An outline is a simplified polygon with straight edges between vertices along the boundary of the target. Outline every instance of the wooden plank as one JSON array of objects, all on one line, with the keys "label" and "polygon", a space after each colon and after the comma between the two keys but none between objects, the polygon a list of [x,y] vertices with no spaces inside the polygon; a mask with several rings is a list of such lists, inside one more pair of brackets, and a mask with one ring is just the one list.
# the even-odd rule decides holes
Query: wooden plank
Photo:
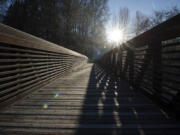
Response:
[{"label": "wooden plank", "polygon": [[[4,110],[0,111],[0,134],[11,134],[15,135],[24,134],[35,134],[52,135],[67,134],[71,135],[78,134],[110,134],[117,135],[121,133],[126,134],[140,134],[140,130],[146,134],[150,133],[157,134],[163,133],[161,131],[168,129],[168,132],[163,132],[170,135],[174,133],[173,130],[180,134],[180,124],[172,118],[168,117],[167,114],[147,98],[138,92],[134,92],[129,88],[127,84],[122,81],[114,80],[108,75],[103,73],[101,69],[96,65],[92,65],[90,66],[85,66],[84,70],[77,70],[66,76],[59,78],[30,94],[25,97]],[[101,87],[96,87],[96,83],[100,83]],[[59,90],[61,93],[58,94]]]}]

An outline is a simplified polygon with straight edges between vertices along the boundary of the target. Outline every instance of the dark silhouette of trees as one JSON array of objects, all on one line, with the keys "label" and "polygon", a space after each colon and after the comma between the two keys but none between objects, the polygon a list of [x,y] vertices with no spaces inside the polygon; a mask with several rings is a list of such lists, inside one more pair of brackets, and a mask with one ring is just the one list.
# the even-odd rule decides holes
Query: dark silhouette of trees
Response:
[{"label": "dark silhouette of trees", "polygon": [[91,57],[93,53],[94,48],[98,46],[102,48],[103,44],[106,40],[104,36],[105,27],[104,24],[107,18],[107,0],[12,0],[11,5],[10,5],[3,22],[8,25],[26,32],[45,39],[52,42],[56,43],[68,48],[79,52]]},{"label": "dark silhouette of trees", "polygon": [[172,8],[168,10],[169,9],[164,10],[154,11],[153,15],[151,16],[153,17],[150,17],[152,24],[152,26],[155,26],[167,20],[180,13],[180,10],[175,6],[173,7]]},{"label": "dark silhouette of trees", "polygon": [[120,29],[126,29],[127,25],[129,24],[130,18],[130,13],[128,8],[126,7],[122,8],[119,9],[119,13],[118,20]]},{"label": "dark silhouette of trees", "polygon": [[167,20],[180,13],[180,11],[176,6],[174,7],[170,8],[172,9],[158,10],[153,12],[152,16],[147,16],[142,13],[139,11],[136,12],[136,16],[134,24],[134,32],[136,35],[140,35],[139,34],[144,32],[161,23]]},{"label": "dark silhouette of trees", "polygon": [[12,2],[10,1],[12,0],[0,0],[0,22],[2,22],[6,12],[8,8],[8,3]]},{"label": "dark silhouette of trees", "polygon": [[134,26],[135,26],[134,31],[136,35],[138,35],[143,32],[148,30],[151,26],[151,19],[150,21],[149,17],[138,11],[137,10],[136,15]]}]

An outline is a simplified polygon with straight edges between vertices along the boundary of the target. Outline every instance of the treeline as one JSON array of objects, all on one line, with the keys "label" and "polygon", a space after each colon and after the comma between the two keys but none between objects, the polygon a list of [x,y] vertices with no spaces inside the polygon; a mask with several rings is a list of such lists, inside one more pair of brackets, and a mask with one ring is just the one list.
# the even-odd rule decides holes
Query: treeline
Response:
[{"label": "treeline", "polygon": [[34,35],[63,46],[70,49],[77,51],[90,57],[92,57],[94,49],[99,47],[100,49],[105,43],[105,28],[104,24],[107,19],[107,0],[11,0],[10,5],[3,19],[3,23],[26,32]]},{"label": "treeline", "polygon": [[139,11],[136,12],[136,16],[134,22],[134,28],[133,32],[137,35],[138,35],[146,31],[163,22],[171,18],[180,13],[180,8],[179,10],[177,6],[174,6],[169,9],[155,10],[152,15],[148,16]]},{"label": "treeline", "polygon": [[168,9],[156,10],[153,11],[151,15],[147,15],[143,13],[140,11],[136,11],[135,17],[132,18],[130,15],[130,12],[128,8],[126,7],[120,8],[118,14],[116,14],[113,16],[112,17],[112,27],[118,27],[118,28],[123,30],[124,36],[124,41],[126,41],[148,30],[165,21],[171,18],[180,13],[180,9],[176,6],[175,6]]},{"label": "treeline", "polygon": [[[110,49],[114,46],[114,42],[108,44],[105,26],[108,16],[108,11],[107,4],[108,0],[0,0],[0,21],[3,21],[3,23],[26,32],[42,38],[65,47],[76,51],[86,55],[90,58],[97,58]],[[133,18],[130,15],[130,10],[126,7],[120,7],[118,14],[114,15],[110,20],[110,23],[112,23],[112,28],[118,28],[123,30],[123,42],[124,42],[144,32],[174,16],[180,13],[180,10],[176,6],[169,9],[154,11],[149,17],[138,10]]]}]

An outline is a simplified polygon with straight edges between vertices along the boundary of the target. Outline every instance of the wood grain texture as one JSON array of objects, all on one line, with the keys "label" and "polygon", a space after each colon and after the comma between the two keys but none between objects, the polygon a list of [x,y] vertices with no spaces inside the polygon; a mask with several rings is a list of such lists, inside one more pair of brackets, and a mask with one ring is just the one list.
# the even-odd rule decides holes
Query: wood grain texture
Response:
[{"label": "wood grain texture", "polygon": [[57,135],[73,135],[77,134],[86,135],[98,134],[117,135],[121,134],[126,135],[135,134],[139,135],[152,134],[166,134],[171,135],[176,134],[180,134],[180,124],[174,119],[169,117],[166,113],[147,98],[140,93],[132,91],[125,82],[124,83],[121,79],[115,80],[97,65],[87,64],[77,70],[65,76],[60,77],[52,82],[19,100],[4,110],[0,112],[0,134],[5,135]]}]

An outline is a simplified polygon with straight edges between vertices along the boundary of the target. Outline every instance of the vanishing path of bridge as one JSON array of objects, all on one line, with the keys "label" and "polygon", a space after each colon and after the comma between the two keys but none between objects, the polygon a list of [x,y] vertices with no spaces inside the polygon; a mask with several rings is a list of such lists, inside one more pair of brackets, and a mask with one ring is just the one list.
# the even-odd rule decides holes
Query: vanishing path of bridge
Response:
[{"label": "vanishing path of bridge", "polygon": [[180,24],[180,15],[177,16],[140,35],[103,55],[103,57],[95,62],[95,64],[89,64],[86,56],[36,37],[4,25],[0,24],[0,125],[0,135],[76,135],[74,134],[89,135],[117,135],[121,134],[138,135],[180,135],[180,122],[178,118],[180,111],[180,41]]},{"label": "vanishing path of bridge", "polygon": [[[34,93],[30,94],[21,100],[15,103],[0,113],[0,120],[1,133],[17,135],[22,134],[41,134],[45,135],[54,134],[76,134],[74,133],[83,134],[122,134],[155,134],[159,133],[172,135],[180,133],[180,125],[172,119],[168,117],[166,113],[140,93],[136,93],[129,89],[127,85],[122,80],[114,80],[103,71],[99,66],[90,64],[82,65],[82,68],[62,78],[59,78],[47,85],[35,91]],[[43,107],[43,103],[48,105]],[[59,96],[55,95],[59,92]]]}]

